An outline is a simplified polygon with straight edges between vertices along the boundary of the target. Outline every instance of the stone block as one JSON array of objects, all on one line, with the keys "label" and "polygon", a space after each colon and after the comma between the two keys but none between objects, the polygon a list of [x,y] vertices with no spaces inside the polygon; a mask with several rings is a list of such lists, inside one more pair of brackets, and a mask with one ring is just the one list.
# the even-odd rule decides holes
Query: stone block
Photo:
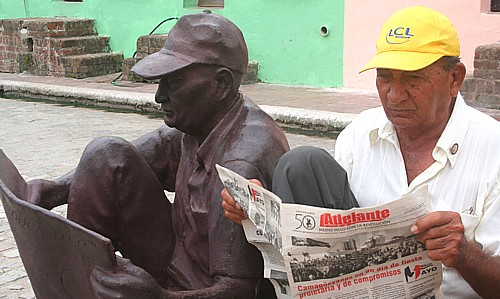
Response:
[{"label": "stone block", "polygon": [[89,77],[101,76],[103,75],[120,72],[122,68],[123,60],[123,54],[111,52],[112,53],[96,53],[92,54],[78,55],[63,57],[63,64],[65,68],[66,74],[65,76],[79,79]]},{"label": "stone block", "polygon": [[476,102],[480,103],[482,107],[492,109],[500,109],[500,96],[499,94],[495,94],[487,93],[489,94],[482,93],[478,94],[476,98]]},{"label": "stone block", "polygon": [[475,69],[484,70],[495,70],[500,69],[500,58],[499,60],[489,59],[475,59],[474,62],[474,67]]},{"label": "stone block", "polygon": [[476,78],[476,89],[475,89],[477,93],[492,93],[494,89],[495,85],[493,81],[491,80],[487,80],[480,78]]},{"label": "stone block", "polygon": [[491,44],[478,46],[475,51],[475,59],[479,59],[496,60],[500,60],[500,41],[499,43],[495,43]]},{"label": "stone block", "polygon": [[257,83],[258,81],[258,63],[255,61],[249,61],[246,73],[243,75],[242,80],[242,84],[250,84]]},{"label": "stone block", "polygon": [[494,83],[494,94],[500,95],[500,78],[499,80],[495,80]]},{"label": "stone block", "polygon": [[122,69],[122,80],[128,81],[139,82],[145,82],[148,81],[144,79],[129,70],[141,59],[135,58],[128,58],[124,60],[124,61]]},{"label": "stone block", "polygon": [[471,92],[475,91],[476,81],[477,80],[473,77],[469,76],[465,78],[461,88],[460,91],[460,92],[464,93],[467,92]]},{"label": "stone block", "polygon": [[167,34],[154,34],[152,35],[148,35],[140,36],[137,41],[137,51],[135,57],[141,59],[145,57],[150,54],[157,52],[163,48],[166,42]]}]

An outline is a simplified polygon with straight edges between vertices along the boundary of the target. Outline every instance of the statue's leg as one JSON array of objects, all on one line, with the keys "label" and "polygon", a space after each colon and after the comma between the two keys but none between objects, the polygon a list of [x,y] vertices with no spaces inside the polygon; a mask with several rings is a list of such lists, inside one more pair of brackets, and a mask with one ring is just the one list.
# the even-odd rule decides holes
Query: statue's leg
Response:
[{"label": "statue's leg", "polygon": [[87,146],[77,167],[71,185],[68,202],[68,218],[87,228],[97,232],[111,239],[116,249],[135,264],[147,270],[160,284],[164,284],[167,276],[166,271],[173,249],[175,241],[171,220],[171,207],[161,185],[153,171],[132,144],[120,138],[105,137],[94,140]]},{"label": "statue's leg", "polygon": [[338,209],[348,209],[359,206],[350,189],[346,172],[335,160],[329,153],[322,149],[309,146],[305,146],[296,148],[288,152],[281,157],[275,169],[273,179],[273,192],[279,196],[283,202]]}]

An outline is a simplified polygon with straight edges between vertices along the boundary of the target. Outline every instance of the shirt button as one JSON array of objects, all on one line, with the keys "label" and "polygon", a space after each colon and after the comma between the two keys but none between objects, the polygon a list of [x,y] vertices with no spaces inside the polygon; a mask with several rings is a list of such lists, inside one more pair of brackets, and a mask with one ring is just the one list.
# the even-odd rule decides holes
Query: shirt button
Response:
[{"label": "shirt button", "polygon": [[459,147],[457,143],[455,143],[450,149],[451,154],[454,155],[458,152],[458,149]]}]

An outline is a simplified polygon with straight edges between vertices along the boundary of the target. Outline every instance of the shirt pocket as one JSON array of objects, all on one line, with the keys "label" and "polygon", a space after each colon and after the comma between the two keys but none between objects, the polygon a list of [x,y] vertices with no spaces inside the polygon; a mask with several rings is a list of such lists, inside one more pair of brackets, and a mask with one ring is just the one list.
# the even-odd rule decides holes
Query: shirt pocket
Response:
[{"label": "shirt pocket", "polygon": [[474,236],[475,230],[478,225],[480,221],[480,216],[462,213],[459,213],[463,224],[464,225],[465,233],[464,232],[465,237],[469,240],[475,240]]}]

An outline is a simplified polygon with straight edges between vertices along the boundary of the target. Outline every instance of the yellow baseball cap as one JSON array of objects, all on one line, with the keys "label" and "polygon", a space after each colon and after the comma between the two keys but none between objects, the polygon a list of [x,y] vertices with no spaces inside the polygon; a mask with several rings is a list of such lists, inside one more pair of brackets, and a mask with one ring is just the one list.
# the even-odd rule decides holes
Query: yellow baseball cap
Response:
[{"label": "yellow baseball cap", "polygon": [[432,9],[422,6],[415,6],[399,10],[390,17],[383,26],[377,41],[377,54],[373,58],[359,73],[376,68],[383,68],[407,71],[413,71],[425,68],[439,59],[444,56],[460,56],[460,47],[456,30],[446,16]]}]

